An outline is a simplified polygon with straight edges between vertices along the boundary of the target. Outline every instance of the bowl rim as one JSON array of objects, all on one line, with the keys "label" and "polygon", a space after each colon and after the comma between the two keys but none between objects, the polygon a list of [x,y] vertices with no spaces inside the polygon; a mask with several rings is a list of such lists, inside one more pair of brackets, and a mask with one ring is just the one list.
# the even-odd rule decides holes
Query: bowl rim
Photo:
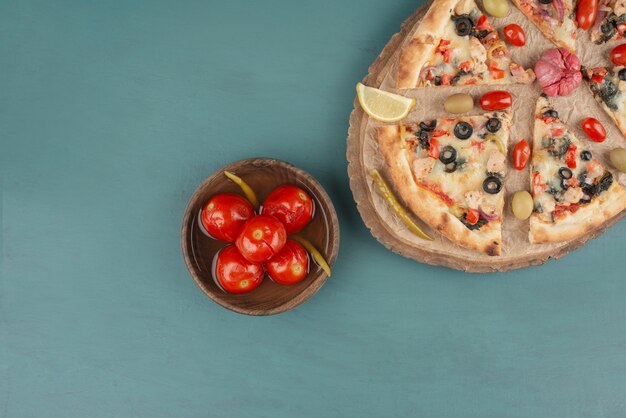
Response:
[{"label": "bowl rim", "polygon": [[[338,255],[340,240],[340,230],[336,211],[331,199],[322,185],[310,174],[304,170],[288,162],[279,159],[259,157],[237,160],[215,170],[201,182],[191,195],[187,203],[182,221],[181,236],[181,248],[186,268],[196,284],[210,300],[227,309],[240,314],[255,316],[266,316],[278,314],[291,310],[300,305],[318,292],[329,277],[320,269],[320,277],[312,280],[310,284],[294,297],[276,306],[266,309],[243,308],[228,302],[206,286],[196,271],[190,255],[191,251],[188,245],[188,239],[191,232],[190,223],[190,218],[198,216],[190,210],[197,204],[201,193],[215,177],[221,172],[245,165],[256,165],[260,164],[268,166],[278,165],[282,168],[292,172],[296,177],[305,183],[309,183],[314,186],[315,198],[320,201],[324,201],[328,205],[329,226],[334,232],[334,241],[329,243],[331,254],[327,256],[329,265],[333,268]],[[245,293],[241,297],[246,297]]]}]

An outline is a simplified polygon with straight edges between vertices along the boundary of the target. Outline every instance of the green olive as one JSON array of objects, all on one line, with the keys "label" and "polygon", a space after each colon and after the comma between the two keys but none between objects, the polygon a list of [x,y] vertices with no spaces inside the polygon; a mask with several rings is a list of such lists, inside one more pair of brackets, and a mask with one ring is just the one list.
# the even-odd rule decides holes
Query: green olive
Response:
[{"label": "green olive", "polygon": [[514,195],[512,201],[512,210],[516,218],[524,220],[529,218],[533,210],[534,205],[532,195],[527,191],[517,191]]},{"label": "green olive", "polygon": [[492,16],[500,18],[507,16],[509,12],[509,5],[507,0],[483,0],[483,6],[486,12]]},{"label": "green olive", "polygon": [[610,160],[612,164],[615,168],[621,172],[626,173],[626,148],[616,148],[610,151]]},{"label": "green olive", "polygon": [[474,105],[472,96],[467,94],[459,93],[447,97],[444,103],[444,108],[447,112],[456,114],[465,113],[471,110]]}]

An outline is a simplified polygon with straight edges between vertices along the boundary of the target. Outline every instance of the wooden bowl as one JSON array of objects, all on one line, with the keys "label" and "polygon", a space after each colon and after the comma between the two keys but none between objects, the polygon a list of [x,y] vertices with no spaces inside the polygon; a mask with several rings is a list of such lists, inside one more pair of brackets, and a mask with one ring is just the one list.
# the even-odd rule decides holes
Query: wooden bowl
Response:
[{"label": "wooden bowl", "polygon": [[233,172],[242,178],[254,189],[260,202],[276,187],[283,184],[294,184],[306,190],[315,201],[315,211],[313,219],[304,229],[296,234],[310,241],[321,252],[332,268],[338,253],[340,232],[336,213],[330,198],[320,184],[308,173],[286,162],[273,159],[255,158],[234,162],[216,171],[203,182],[193,194],[187,206],[183,221],[181,242],[185,262],[192,277],[203,292],[211,299],[223,307],[242,314],[253,315],[271,315],[285,312],[299,305],[316,293],[328,278],[318,265],[311,259],[309,275],[302,281],[292,286],[279,285],[266,276],[259,287],[247,294],[234,295],[224,292],[215,282],[212,275],[212,264],[215,254],[228,244],[210,237],[205,234],[199,225],[199,215],[202,208],[213,195],[225,192],[243,194],[238,186],[224,176],[224,170]]}]

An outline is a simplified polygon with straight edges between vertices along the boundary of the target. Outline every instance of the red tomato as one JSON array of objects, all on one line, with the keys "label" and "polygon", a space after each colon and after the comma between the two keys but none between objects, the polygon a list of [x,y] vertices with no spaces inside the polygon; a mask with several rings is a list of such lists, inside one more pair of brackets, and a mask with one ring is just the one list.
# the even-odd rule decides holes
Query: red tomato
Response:
[{"label": "red tomato", "polygon": [[310,222],[313,217],[314,211],[314,202],[308,193],[299,187],[292,185],[282,185],[273,190],[264,201],[261,209],[261,213],[273,216],[283,223],[288,234],[294,233],[300,231]]},{"label": "red tomato", "polygon": [[619,65],[626,65],[626,43],[616,46],[611,52],[611,59],[614,64]]},{"label": "red tomato", "polygon": [[498,67],[494,60],[489,63],[489,69],[491,74],[494,79],[500,79],[504,78],[505,74],[505,72],[499,68]]},{"label": "red tomato", "polygon": [[277,283],[284,285],[291,285],[300,282],[308,275],[309,267],[309,260],[307,252],[300,244],[295,241],[288,239],[283,249],[266,263],[265,267],[271,279]]},{"label": "red tomato", "polygon": [[258,215],[249,219],[244,225],[236,241],[236,246],[244,257],[251,262],[260,263],[265,262],[280,251],[285,244],[287,235],[284,225],[279,220],[272,216],[266,215]]},{"label": "red tomato", "polygon": [[466,215],[466,220],[469,224],[474,225],[479,221],[480,215],[479,211],[476,209],[469,209],[469,210]]},{"label": "red tomato", "polygon": [[264,273],[263,268],[261,264],[251,262],[245,259],[234,245],[229,245],[221,250],[216,256],[213,265],[213,276],[217,284],[225,291],[229,293],[238,294],[250,292],[259,286],[262,281]]},{"label": "red tomato", "polygon": [[570,145],[565,155],[565,161],[567,165],[570,169],[574,169],[577,165],[576,160],[576,153],[577,147],[574,145]]},{"label": "red tomato", "polygon": [[229,242],[234,242],[245,222],[254,215],[254,210],[252,206],[246,199],[239,195],[231,193],[224,193],[213,196],[207,203],[201,212],[201,221],[202,225],[208,234],[217,239]]},{"label": "red tomato", "polygon": [[530,149],[528,142],[524,138],[518,142],[514,148],[513,153],[513,163],[514,167],[518,170],[523,170],[527,164],[531,154]]},{"label": "red tomato", "polygon": [[428,156],[433,158],[438,160],[440,152],[439,143],[437,139],[438,138],[433,138],[431,137],[430,141],[430,145],[429,149]]},{"label": "red tomato", "polygon": [[510,93],[506,91],[501,90],[497,90],[488,92],[481,96],[480,101],[480,106],[485,110],[491,111],[498,110],[503,110],[509,108],[512,104],[512,97]]},{"label": "red tomato", "polygon": [[598,8],[598,0],[579,0],[577,5],[576,18],[578,25],[581,29],[586,30],[592,26],[596,19]]},{"label": "red tomato", "polygon": [[524,30],[520,26],[516,24],[510,24],[505,26],[503,30],[504,36],[508,43],[515,46],[524,46],[526,42],[526,38]]},{"label": "red tomato", "polygon": [[582,129],[590,139],[596,142],[603,142],[606,138],[606,131],[602,124],[598,120],[594,118],[585,118],[582,122]]}]

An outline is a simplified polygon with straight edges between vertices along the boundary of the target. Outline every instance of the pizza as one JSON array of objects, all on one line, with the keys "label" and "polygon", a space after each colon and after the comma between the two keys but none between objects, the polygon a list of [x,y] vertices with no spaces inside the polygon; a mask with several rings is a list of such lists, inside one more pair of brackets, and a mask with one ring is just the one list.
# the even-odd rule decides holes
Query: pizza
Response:
[{"label": "pizza", "polygon": [[576,50],[576,37],[575,8],[572,0],[513,0],[513,2],[522,13],[541,30],[544,35],[557,46],[566,48],[574,54]]},{"label": "pizza", "polygon": [[613,68],[601,67],[583,69],[583,76],[588,82],[590,88],[596,100],[610,117],[612,118],[624,136],[626,136],[626,67],[622,66],[617,66]]},{"label": "pizza", "polygon": [[503,182],[506,170],[506,153],[511,123],[510,112],[492,112],[481,115],[439,119],[410,124],[377,127],[377,137],[379,148],[387,163],[392,180],[399,194],[413,212],[427,224],[458,245],[493,256],[501,254],[503,208],[504,202]]},{"label": "pizza", "polygon": [[623,38],[626,31],[626,0],[599,0],[598,5],[598,10],[595,22],[590,31],[591,40],[596,43],[600,44],[612,40],[618,40]]},{"label": "pizza", "polygon": [[531,166],[531,189],[535,208],[530,218],[530,231],[529,238],[531,243],[561,242],[581,237],[619,213],[626,208],[626,193],[619,185],[613,176],[583,144],[560,119],[557,113],[550,104],[546,96],[542,94],[537,102],[535,113],[533,146]]},{"label": "pizza", "polygon": [[486,84],[529,83],[535,79],[533,71],[524,69],[521,65],[512,60],[507,46],[500,38],[497,31],[479,9],[473,0],[434,0],[413,36],[402,49],[397,72],[396,87],[400,89],[435,86]]}]

